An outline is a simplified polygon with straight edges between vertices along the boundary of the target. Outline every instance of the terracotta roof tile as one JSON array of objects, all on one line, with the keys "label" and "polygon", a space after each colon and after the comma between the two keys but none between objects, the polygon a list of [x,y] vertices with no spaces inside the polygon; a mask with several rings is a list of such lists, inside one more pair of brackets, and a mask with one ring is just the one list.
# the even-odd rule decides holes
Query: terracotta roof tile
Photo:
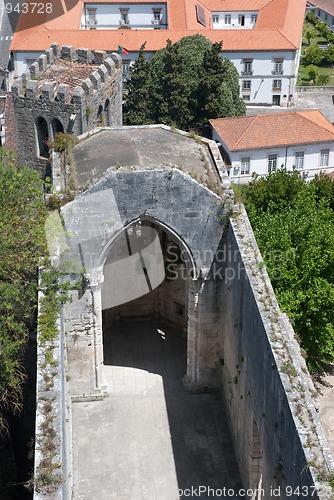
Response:
[{"label": "terracotta roof tile", "polygon": [[[82,47],[112,51],[117,49],[118,45],[123,45],[130,51],[138,51],[143,42],[147,41],[146,49],[154,51],[164,47],[168,37],[174,42],[185,36],[201,33],[212,41],[223,41],[223,49],[228,51],[237,50],[292,50],[299,48],[303,21],[305,10],[306,0],[166,0],[168,10],[169,30],[133,30],[80,30],[80,23],[84,0],[79,0],[77,4],[65,14],[55,10],[52,14],[43,18],[37,14],[21,15],[19,21],[17,29],[12,41],[11,50],[37,52],[43,51],[56,41],[61,45],[70,44],[77,48]],[[254,29],[245,29],[217,30],[211,28],[211,10],[260,10],[259,17]],[[196,3],[200,3],[204,8],[207,24],[206,29],[196,21]],[[61,8],[61,1],[56,4]],[[105,0],[98,0],[101,4]]]},{"label": "terracotta roof tile", "polygon": [[313,0],[312,2],[308,2],[312,5],[319,8],[325,12],[333,16],[334,16],[334,5],[333,0]]},{"label": "terracotta roof tile", "polygon": [[264,114],[252,116],[229,118],[216,119],[210,120],[210,123],[230,151],[236,151],[305,144],[334,141],[334,126],[317,110],[290,112],[275,114]]}]

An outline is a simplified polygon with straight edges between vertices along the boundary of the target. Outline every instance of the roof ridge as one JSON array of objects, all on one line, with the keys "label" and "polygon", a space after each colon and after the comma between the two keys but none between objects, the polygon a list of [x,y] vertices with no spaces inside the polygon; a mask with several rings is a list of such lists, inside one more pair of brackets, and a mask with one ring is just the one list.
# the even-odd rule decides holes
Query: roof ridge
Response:
[{"label": "roof ridge", "polygon": [[[44,24],[36,27],[36,29],[29,33],[29,34],[24,40],[20,41],[20,45],[21,44],[25,42],[39,31],[40,31],[44,28],[47,29]],[[12,50],[16,50],[14,49],[16,48],[11,46],[10,49]],[[16,33],[15,31],[14,34]]]},{"label": "roof ridge", "polygon": [[[296,111],[297,114],[303,118],[316,125],[320,127],[328,132],[332,132],[334,136],[334,125],[331,124],[327,119],[322,113],[321,111],[317,109],[312,109],[314,110],[300,110]],[[328,121],[329,125],[332,125],[333,128],[333,131],[321,124],[303,115],[302,113],[313,113],[311,112],[316,112],[320,114],[322,118],[323,118]]]},{"label": "roof ridge", "polygon": [[282,31],[281,29],[277,29],[277,30],[290,44],[294,47],[298,49],[294,43],[293,44],[289,38],[287,38],[287,37]]},{"label": "roof ridge", "polygon": [[[257,119],[260,115],[255,115],[255,117],[253,116],[244,116],[247,118],[252,118],[252,120],[248,127],[246,129],[233,146],[233,148],[235,148],[244,136],[248,131],[253,124],[255,123]],[[239,116],[238,118],[240,118]]]}]

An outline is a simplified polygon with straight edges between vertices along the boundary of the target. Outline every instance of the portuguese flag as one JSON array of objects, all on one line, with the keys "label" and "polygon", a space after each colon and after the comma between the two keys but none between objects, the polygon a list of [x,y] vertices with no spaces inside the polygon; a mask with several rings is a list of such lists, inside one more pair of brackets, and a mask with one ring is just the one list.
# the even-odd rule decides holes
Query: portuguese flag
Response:
[{"label": "portuguese flag", "polygon": [[127,49],[126,48],[119,45],[118,48],[118,54],[123,55],[128,55],[129,53]]}]

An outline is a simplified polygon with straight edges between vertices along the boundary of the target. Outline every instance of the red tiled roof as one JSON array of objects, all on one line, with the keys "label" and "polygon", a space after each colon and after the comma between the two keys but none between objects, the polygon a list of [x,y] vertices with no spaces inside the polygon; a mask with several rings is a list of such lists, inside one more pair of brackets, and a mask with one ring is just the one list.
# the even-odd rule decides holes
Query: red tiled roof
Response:
[{"label": "red tiled roof", "polygon": [[334,16],[334,5],[333,0],[313,0],[312,2],[308,2],[312,5],[316,7],[333,16]]},{"label": "red tiled roof", "polygon": [[317,110],[308,110],[306,111],[288,112],[276,114],[265,114],[230,118],[214,119],[210,120],[211,125],[229,150],[230,151],[236,151],[295,145],[334,141],[334,126]]},{"label": "red tiled roof", "polygon": [[[198,33],[202,34],[212,41],[223,41],[223,49],[228,51],[267,50],[293,50],[299,48],[303,21],[305,13],[306,0],[166,0],[168,12],[169,30],[137,30],[133,29],[121,30],[80,30],[80,23],[84,0],[79,0],[75,7],[64,14],[55,11],[50,15],[21,14],[18,25],[11,44],[11,50],[18,51],[40,52],[49,47],[53,42],[57,42],[61,45],[70,44],[78,48],[83,47],[111,51],[116,50],[119,45],[123,45],[130,51],[138,51],[143,42],[147,41],[146,50],[155,51],[165,46],[168,37],[174,42],[185,36],[192,35]],[[215,10],[259,10],[259,17],[254,29],[243,29],[217,30],[211,28],[211,12]],[[206,27],[199,24],[196,18],[196,2],[203,6],[206,18]],[[106,0],[97,0],[102,3]]]}]

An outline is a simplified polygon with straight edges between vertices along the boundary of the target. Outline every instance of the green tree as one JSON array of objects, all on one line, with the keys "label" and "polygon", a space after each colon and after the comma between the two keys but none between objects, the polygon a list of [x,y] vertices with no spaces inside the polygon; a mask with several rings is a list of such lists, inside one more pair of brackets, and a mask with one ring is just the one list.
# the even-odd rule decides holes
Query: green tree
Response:
[{"label": "green tree", "polygon": [[43,200],[43,184],[38,173],[28,168],[19,169],[11,155],[0,148],[0,175],[1,179],[0,200],[0,293],[1,297],[0,312],[0,429],[4,428],[4,421],[2,417],[4,410],[16,411],[20,410],[21,391],[25,376],[21,366],[21,360],[30,330],[34,324],[36,309],[37,279],[37,270],[39,259],[45,252],[45,243],[44,230],[45,210]]},{"label": "green tree", "polygon": [[177,44],[172,44],[171,40],[167,40],[167,45],[162,53],[160,70],[162,71],[157,74],[155,73],[154,85],[151,94],[152,115],[155,122],[160,122],[181,128],[185,128],[192,119],[188,105],[189,88],[185,76],[185,63]]},{"label": "green tree", "polygon": [[324,86],[328,85],[329,81],[329,75],[325,74],[319,74],[316,78],[316,84],[320,86]]},{"label": "green tree", "polygon": [[324,364],[334,360],[334,214],[332,206],[334,190],[330,178],[320,177],[308,183],[303,180],[297,171],[289,172],[283,169],[269,175],[267,179],[255,178],[248,187],[244,189],[247,210],[281,308],[289,315],[302,346],[306,352],[308,365],[311,370],[321,370]]},{"label": "green tree", "polygon": [[324,58],[324,62],[327,64],[333,65],[334,63],[334,45],[330,45],[326,51],[325,50]]},{"label": "green tree", "polygon": [[309,79],[315,83],[318,75],[319,74],[319,70],[315,65],[311,64],[312,65],[309,65],[305,68],[308,73]]},{"label": "green tree", "polygon": [[[149,92],[145,94],[147,98],[147,104],[141,123],[162,122],[188,130],[207,126],[207,119],[218,116],[214,103],[219,105],[218,111],[224,116],[232,116],[245,113],[245,106],[239,95],[238,75],[232,63],[222,59],[217,46],[201,35],[193,35],[195,36],[185,37],[173,45],[169,40],[166,47],[156,52],[148,63],[150,77],[144,82],[135,83],[132,91],[141,94],[143,88],[147,88],[147,83],[149,79]],[[131,99],[132,92],[126,97],[125,112],[125,123],[132,123],[130,117]],[[208,69],[213,80],[212,82],[208,76],[205,84],[202,76]],[[212,61],[213,67],[208,62],[208,57]],[[205,96],[201,92],[205,86]]]},{"label": "green tree", "polygon": [[150,101],[150,84],[151,76],[149,64],[146,57],[145,50],[146,41],[141,47],[137,58],[133,66],[130,67],[130,74],[131,78],[128,84],[128,92],[124,108],[124,123],[135,125],[154,123],[150,118],[150,111],[149,107]]},{"label": "green tree", "polygon": [[333,35],[327,24],[326,24],[322,22],[318,22],[316,25],[316,28],[319,34],[328,41],[328,42],[333,41]]},{"label": "green tree", "polygon": [[220,55],[222,48],[222,42],[216,42],[205,52],[200,80],[198,90],[198,110],[197,121],[200,127],[204,128],[208,126],[208,121],[210,118],[227,117],[245,114],[245,104],[239,96],[239,89],[238,76],[235,68],[231,62],[226,59],[222,59]]},{"label": "green tree", "polygon": [[307,41],[308,45],[310,45],[310,42],[313,37],[313,32],[310,30],[305,30],[304,35],[304,37]]},{"label": "green tree", "polygon": [[319,66],[322,61],[324,57],[324,52],[321,48],[316,45],[312,44],[305,50],[304,58],[303,58],[306,65],[312,65]]}]

